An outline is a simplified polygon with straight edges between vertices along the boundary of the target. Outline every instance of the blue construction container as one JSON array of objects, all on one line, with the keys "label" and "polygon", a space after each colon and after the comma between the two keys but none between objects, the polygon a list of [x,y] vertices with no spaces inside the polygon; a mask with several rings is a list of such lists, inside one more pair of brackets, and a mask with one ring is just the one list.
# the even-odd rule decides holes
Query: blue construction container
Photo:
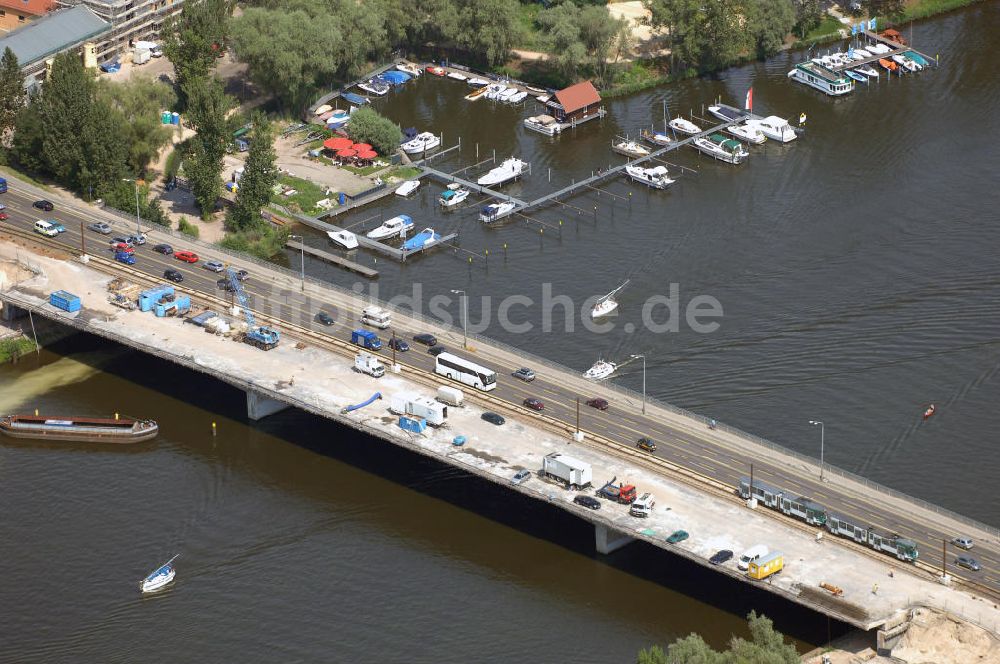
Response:
[{"label": "blue construction container", "polygon": [[50,293],[49,303],[56,308],[69,312],[75,312],[80,310],[81,306],[80,298],[66,291],[61,290]]},{"label": "blue construction container", "polygon": [[151,311],[162,298],[166,296],[173,295],[175,291],[174,287],[166,284],[161,284],[157,286],[141,292],[138,301],[140,311],[146,312]]},{"label": "blue construction container", "polygon": [[426,420],[422,418],[420,419],[415,419],[403,416],[399,417],[399,427],[406,431],[417,433],[421,433],[426,429],[427,425]]},{"label": "blue construction container", "polygon": [[200,327],[204,326],[209,320],[218,316],[217,312],[210,311],[206,311],[190,318],[186,322],[194,324]]},{"label": "blue construction container", "polygon": [[156,305],[154,310],[155,316],[160,317],[173,316],[187,314],[190,310],[190,297],[186,295],[178,295],[169,302],[161,302]]}]

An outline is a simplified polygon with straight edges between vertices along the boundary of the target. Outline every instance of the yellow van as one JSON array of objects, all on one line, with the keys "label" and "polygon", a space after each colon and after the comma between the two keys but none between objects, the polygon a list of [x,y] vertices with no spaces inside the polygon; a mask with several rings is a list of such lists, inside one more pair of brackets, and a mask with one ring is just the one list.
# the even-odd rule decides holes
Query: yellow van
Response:
[{"label": "yellow van", "polygon": [[750,562],[748,567],[747,574],[749,578],[760,580],[781,572],[784,566],[783,553],[775,551],[760,557]]}]

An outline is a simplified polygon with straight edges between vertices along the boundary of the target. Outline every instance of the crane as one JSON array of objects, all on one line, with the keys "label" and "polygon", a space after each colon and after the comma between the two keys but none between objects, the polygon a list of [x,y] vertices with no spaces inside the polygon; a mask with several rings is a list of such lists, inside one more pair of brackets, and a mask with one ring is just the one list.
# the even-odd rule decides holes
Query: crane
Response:
[{"label": "crane", "polygon": [[239,302],[247,324],[247,331],[243,340],[249,344],[265,350],[270,350],[278,345],[280,338],[280,331],[270,327],[256,325],[255,318],[249,306],[249,302],[235,271],[227,266],[226,271],[231,287]]}]

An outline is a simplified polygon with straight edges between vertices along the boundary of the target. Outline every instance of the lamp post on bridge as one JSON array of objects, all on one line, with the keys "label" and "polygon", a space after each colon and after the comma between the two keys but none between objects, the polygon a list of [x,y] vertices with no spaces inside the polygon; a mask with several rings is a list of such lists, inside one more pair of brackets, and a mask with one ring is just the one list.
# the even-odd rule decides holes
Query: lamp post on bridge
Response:
[{"label": "lamp post on bridge", "polygon": [[468,311],[467,313],[467,295],[466,291],[458,289],[451,289],[451,293],[456,294],[460,294],[462,301],[463,338],[463,348],[468,350],[467,337]]},{"label": "lamp post on bridge", "polygon": [[134,183],[136,211],[136,222],[137,226],[136,237],[137,239],[141,237],[140,215],[139,208],[138,185],[138,179],[123,178],[122,181],[126,182],[130,182]]},{"label": "lamp post on bridge", "polygon": [[642,394],[642,414],[646,415],[646,356],[643,354],[632,354],[629,359],[642,359],[643,365]]},{"label": "lamp post on bridge", "polygon": [[305,241],[303,236],[295,235],[290,235],[287,237],[299,240],[300,244],[300,264],[301,286],[302,291],[305,291],[305,279],[304,256],[304,247]]},{"label": "lamp post on bridge", "polygon": [[820,474],[820,480],[823,481],[824,459],[825,427],[823,421],[811,420],[808,422],[812,425],[820,427],[821,435],[821,451]]}]

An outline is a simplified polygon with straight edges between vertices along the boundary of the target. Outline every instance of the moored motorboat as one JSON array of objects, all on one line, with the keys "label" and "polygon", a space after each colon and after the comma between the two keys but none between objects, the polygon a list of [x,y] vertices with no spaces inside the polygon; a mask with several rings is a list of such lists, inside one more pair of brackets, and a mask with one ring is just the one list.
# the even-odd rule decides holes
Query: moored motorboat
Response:
[{"label": "moored motorboat", "polygon": [[385,221],[378,227],[367,233],[366,237],[373,240],[380,240],[396,236],[400,236],[412,228],[414,224],[411,217],[407,215],[399,215]]},{"label": "moored motorboat", "polygon": [[521,176],[527,164],[527,163],[517,158],[512,157],[507,159],[500,165],[491,170],[486,174],[477,179],[477,184],[484,186],[500,185],[517,178]]},{"label": "moored motorboat", "polygon": [[678,117],[671,120],[668,123],[670,127],[677,131],[685,134],[694,135],[702,132],[702,129],[693,123],[683,118]]},{"label": "moored motorboat", "polygon": [[862,65],[864,66],[857,67],[856,71],[863,74],[868,77],[873,78],[879,78],[879,72],[875,68],[870,65]]},{"label": "moored motorboat", "polygon": [[899,54],[895,54],[891,57],[893,61],[900,65],[908,71],[914,72],[923,68],[913,60],[905,55]]},{"label": "moored motorboat", "polygon": [[510,201],[504,201],[500,202],[495,202],[481,208],[479,216],[479,220],[485,223],[493,223],[504,217],[508,216],[514,212],[516,204]]},{"label": "moored motorboat", "polygon": [[643,129],[640,132],[640,138],[656,146],[666,146],[673,143],[673,139],[666,133]]},{"label": "moored motorboat", "polygon": [[725,131],[730,134],[748,142],[752,144],[762,144],[768,139],[758,127],[744,124],[730,125]]},{"label": "moored motorboat", "polygon": [[[853,90],[853,82],[848,78],[832,69],[836,65],[824,65],[813,62],[803,62],[795,65],[793,69],[788,72],[787,77],[791,79],[822,91],[831,96],[837,96],[849,93]],[[765,131],[765,135],[771,136]]]},{"label": "moored motorboat", "polygon": [[851,70],[844,70],[844,73],[853,80],[858,82],[867,84],[868,80],[867,76],[855,71]]},{"label": "moored motorboat", "polygon": [[403,251],[415,251],[427,248],[441,240],[441,236],[435,232],[433,228],[427,227],[402,244]]},{"label": "moored motorboat", "polygon": [[893,50],[885,44],[877,43],[873,43],[865,48],[869,51],[874,55],[883,55],[891,52]]},{"label": "moored motorboat", "polygon": [[520,103],[524,101],[528,95],[528,93],[524,91],[520,91],[515,94],[506,101],[512,104],[516,104]]},{"label": "moored motorboat", "polygon": [[496,97],[497,101],[508,103],[518,92],[517,88],[513,87],[510,87],[498,93]]},{"label": "moored motorboat", "polygon": [[562,126],[553,116],[543,114],[543,115],[534,116],[527,118],[523,121],[524,126],[528,129],[551,136],[560,133]]},{"label": "moored motorboat", "polygon": [[872,57],[872,53],[867,50],[859,48],[853,49],[853,54],[856,56],[860,56],[861,59],[866,59]]},{"label": "moored motorboat", "polygon": [[468,81],[468,77],[464,75],[457,72],[447,72],[447,78],[448,78],[462,82]]},{"label": "moored motorboat", "polygon": [[633,180],[657,189],[665,189],[676,181],[668,177],[668,169],[661,165],[650,168],[646,168],[628,163],[625,168],[626,174]]},{"label": "moored motorboat", "polygon": [[784,119],[777,116],[769,116],[765,118],[748,120],[745,124],[758,128],[768,138],[782,143],[786,143],[794,140],[797,136],[795,129]]},{"label": "moored motorboat", "polygon": [[176,572],[173,566],[173,562],[178,556],[178,554],[152,572],[140,582],[139,586],[141,593],[150,593],[158,591],[162,589],[174,580]]},{"label": "moored motorboat", "polygon": [[410,74],[414,78],[418,77],[422,75],[421,69],[417,66],[413,64],[405,62],[401,62],[396,64],[396,69],[403,72]]},{"label": "moored motorboat", "polygon": [[446,70],[440,66],[428,65],[425,69],[426,72],[432,75],[439,77],[444,77],[446,74]]},{"label": "moored motorboat", "polygon": [[475,101],[483,97],[487,91],[487,87],[480,87],[475,89],[464,97],[467,101]]},{"label": "moored motorboat", "polygon": [[360,106],[369,103],[369,99],[360,95],[345,92],[340,95],[342,99],[353,105]]},{"label": "moored motorboat", "polygon": [[332,130],[338,129],[348,124],[350,120],[350,115],[348,111],[341,109],[332,110],[332,114],[325,121],[327,129]]},{"label": "moored motorboat", "polygon": [[691,145],[703,153],[717,159],[732,164],[742,164],[748,156],[746,148],[742,143],[734,139],[727,138],[721,134],[710,134],[712,135],[696,138]]},{"label": "moored motorboat", "polygon": [[141,420],[125,417],[106,418],[20,415],[15,414],[0,417],[0,431],[9,437],[25,439],[46,440],[57,442],[87,442],[128,444],[148,440],[158,435],[158,424],[152,420]]},{"label": "moored motorboat", "polygon": [[418,154],[426,152],[438,147],[441,142],[439,137],[430,132],[421,132],[412,139],[404,143],[400,146],[406,154]]},{"label": "moored motorboat", "polygon": [[900,68],[896,63],[888,59],[882,58],[878,60],[879,65],[891,73],[896,71]]},{"label": "moored motorboat", "polygon": [[470,78],[467,82],[468,85],[475,88],[480,88],[485,87],[489,85],[489,81],[487,79],[479,78]]},{"label": "moored motorboat", "polygon": [[583,374],[585,378],[596,380],[601,380],[606,378],[613,374],[617,367],[615,363],[599,359],[594,365]]},{"label": "moored motorboat", "polygon": [[391,85],[382,79],[378,78],[372,78],[357,85],[358,88],[376,96],[384,96],[389,92]]},{"label": "moored motorboat", "polygon": [[651,153],[650,149],[634,141],[624,140],[612,143],[612,150],[616,153],[635,158],[647,156]]},{"label": "moored motorboat", "polygon": [[749,113],[734,107],[722,104],[708,106],[707,111],[723,121],[741,121],[749,116]]},{"label": "moored motorboat", "polygon": [[359,245],[356,235],[350,231],[344,230],[337,231],[328,231],[327,234],[329,239],[335,244],[345,249],[349,250],[357,248]]},{"label": "moored motorboat", "polygon": [[408,196],[418,190],[421,184],[419,180],[406,180],[396,189],[394,193],[401,196]]},{"label": "moored motorboat", "polygon": [[452,207],[459,204],[463,201],[470,195],[470,191],[457,183],[449,184],[447,189],[441,192],[439,199],[439,204],[443,207]]},{"label": "moored motorboat", "polygon": [[501,94],[507,90],[507,86],[503,84],[499,83],[494,83],[487,86],[486,98],[492,100],[496,100],[499,94]]},{"label": "moored motorboat", "polygon": [[922,67],[926,67],[929,65],[929,61],[923,57],[918,53],[914,51],[907,51],[903,54],[912,60]]}]

